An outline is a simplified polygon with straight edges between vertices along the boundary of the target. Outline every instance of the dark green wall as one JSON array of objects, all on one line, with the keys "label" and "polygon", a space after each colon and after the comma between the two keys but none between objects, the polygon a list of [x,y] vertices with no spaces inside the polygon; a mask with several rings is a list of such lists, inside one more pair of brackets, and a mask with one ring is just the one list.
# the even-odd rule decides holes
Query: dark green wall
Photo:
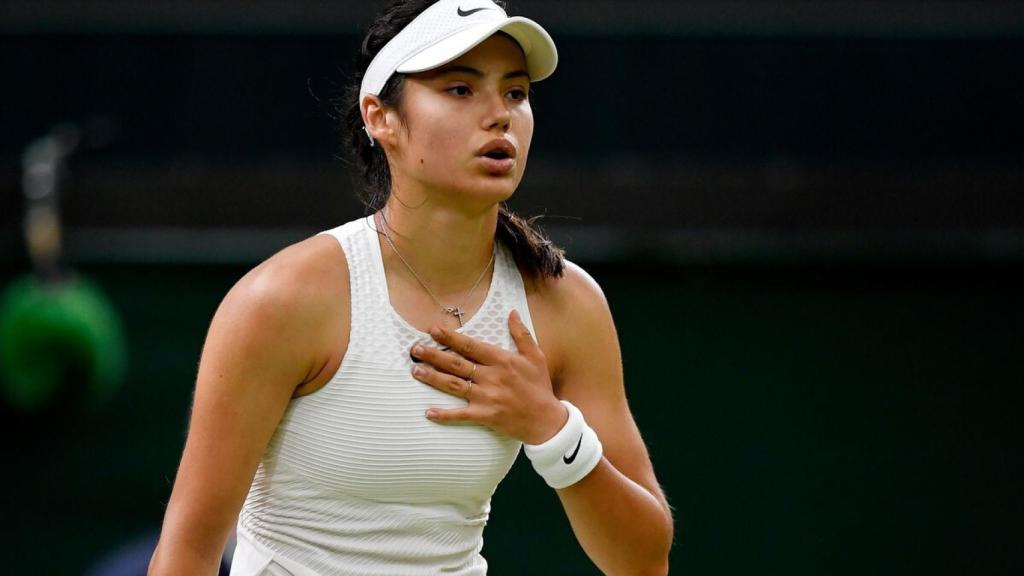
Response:
[{"label": "dark green wall", "polygon": [[[838,263],[715,267],[591,266],[605,289],[618,324],[631,404],[663,485],[676,509],[678,542],[672,556],[674,574],[895,574],[918,573],[1003,574],[1020,572],[1021,467],[1018,413],[1024,405],[1020,334],[1024,321],[1019,265]],[[129,380],[105,413],[29,418],[2,407],[3,430],[9,448],[0,491],[8,574],[76,574],[107,550],[159,524],[182,445],[195,370],[207,323],[222,295],[245,270],[240,267],[121,266],[90,269],[123,314],[132,350]],[[595,574],[574,542],[556,496],[520,461],[496,494],[485,550],[494,574]]]}]

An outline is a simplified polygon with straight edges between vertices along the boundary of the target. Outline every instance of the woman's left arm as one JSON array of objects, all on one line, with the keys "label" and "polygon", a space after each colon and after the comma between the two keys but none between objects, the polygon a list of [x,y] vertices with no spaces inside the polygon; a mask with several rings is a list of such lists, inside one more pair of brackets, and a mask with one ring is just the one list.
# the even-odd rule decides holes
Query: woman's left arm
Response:
[{"label": "woman's left arm", "polygon": [[562,398],[577,406],[603,445],[603,456],[591,472],[578,482],[557,491],[580,545],[599,568],[608,575],[663,575],[668,573],[668,557],[673,539],[673,524],[670,508],[657,482],[648,453],[628,407],[624,387],[620,349],[609,307],[597,283],[579,267],[568,265],[565,276],[546,289],[543,306],[545,338],[558,342],[556,377],[552,383],[547,358],[515,311],[509,317],[509,327],[518,349],[513,353],[444,328],[430,331],[434,339],[457,354],[429,348],[415,347],[411,353],[426,364],[414,376],[423,382],[469,402],[464,408],[428,410],[428,417],[440,423],[475,422],[530,444],[539,444],[550,438],[566,423],[566,409],[557,401]]},{"label": "woman's left arm", "polygon": [[595,563],[607,574],[668,574],[668,557],[673,539],[673,523],[670,508],[658,483],[646,448],[628,406],[625,393],[620,348],[608,304],[596,282],[580,269],[570,267],[564,289],[570,293],[556,300],[572,302],[562,322],[555,324],[563,349],[556,385],[559,397],[576,405],[597,434],[604,448],[604,456],[592,472],[578,482],[557,492],[580,544]]}]

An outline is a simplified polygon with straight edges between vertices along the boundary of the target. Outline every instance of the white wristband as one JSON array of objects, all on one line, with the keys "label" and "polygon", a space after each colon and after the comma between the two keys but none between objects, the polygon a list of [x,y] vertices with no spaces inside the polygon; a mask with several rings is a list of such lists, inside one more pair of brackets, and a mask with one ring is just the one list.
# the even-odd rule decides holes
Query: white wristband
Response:
[{"label": "white wristband", "polygon": [[568,410],[568,420],[561,430],[544,443],[537,445],[524,444],[524,451],[536,471],[552,488],[560,489],[574,484],[589,474],[602,458],[603,447],[595,432],[586,423],[581,412],[570,402],[563,400],[561,402]]}]

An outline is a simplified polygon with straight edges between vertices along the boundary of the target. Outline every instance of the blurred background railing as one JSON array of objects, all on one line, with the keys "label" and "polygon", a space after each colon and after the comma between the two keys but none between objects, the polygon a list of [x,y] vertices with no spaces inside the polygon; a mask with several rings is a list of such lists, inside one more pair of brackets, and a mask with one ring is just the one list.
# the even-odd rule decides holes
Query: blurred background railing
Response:
[{"label": "blurred background railing", "polygon": [[[527,176],[510,205],[525,214],[545,214],[545,229],[602,282],[619,325],[631,403],[680,520],[673,573],[1010,573],[1020,571],[1021,464],[1018,417],[1022,404],[1024,212],[1024,3],[993,1],[519,1],[509,10],[543,22],[558,42],[562,62],[556,76],[535,86],[536,132]],[[83,142],[68,162],[62,204],[65,260],[104,290],[122,323],[128,346],[128,373],[101,409],[76,410],[57,401],[31,412],[0,401],[11,458],[0,497],[15,573],[76,574],[159,524],[182,445],[195,369],[207,323],[224,292],[250,267],[285,245],[363,214],[343,160],[334,114],[361,31],[381,3],[291,1],[168,2],[8,0],[0,10],[0,290],[30,269],[22,236],[22,154],[28,144],[62,122],[77,123]],[[519,464],[498,492],[486,541],[493,574],[544,573],[544,556],[567,553],[582,568],[556,572],[590,574],[553,496]]]}]

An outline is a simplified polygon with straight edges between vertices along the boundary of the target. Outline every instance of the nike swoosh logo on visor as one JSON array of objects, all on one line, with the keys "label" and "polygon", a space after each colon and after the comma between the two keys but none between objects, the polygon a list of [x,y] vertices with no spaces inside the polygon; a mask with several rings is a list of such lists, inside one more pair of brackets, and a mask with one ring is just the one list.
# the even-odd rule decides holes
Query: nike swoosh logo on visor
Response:
[{"label": "nike swoosh logo on visor", "polygon": [[491,8],[486,7],[463,11],[460,6],[457,11],[457,12],[460,17],[466,17],[478,12],[491,9]]}]

